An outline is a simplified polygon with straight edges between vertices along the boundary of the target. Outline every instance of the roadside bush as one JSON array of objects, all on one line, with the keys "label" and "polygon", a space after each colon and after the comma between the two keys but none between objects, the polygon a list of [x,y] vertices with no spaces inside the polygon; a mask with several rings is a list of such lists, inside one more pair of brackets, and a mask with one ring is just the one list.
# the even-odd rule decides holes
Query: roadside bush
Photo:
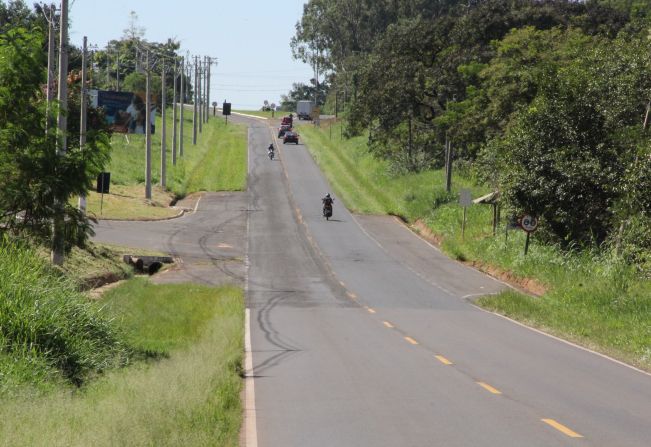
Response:
[{"label": "roadside bush", "polygon": [[0,357],[6,361],[0,361],[0,376],[13,373],[7,365],[12,362],[17,364],[26,359],[33,364],[39,364],[50,371],[56,371],[72,384],[81,385],[88,377],[112,368],[127,364],[133,351],[121,341],[121,336],[110,320],[88,302],[84,296],[75,290],[75,284],[52,271],[49,266],[28,247],[10,241],[6,237],[0,240],[0,341]]}]

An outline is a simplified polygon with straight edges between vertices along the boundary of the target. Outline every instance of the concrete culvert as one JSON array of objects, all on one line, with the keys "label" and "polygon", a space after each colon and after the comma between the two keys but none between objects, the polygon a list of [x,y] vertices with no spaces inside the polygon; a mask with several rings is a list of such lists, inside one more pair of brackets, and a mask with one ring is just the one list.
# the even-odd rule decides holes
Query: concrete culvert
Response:
[{"label": "concrete culvert", "polygon": [[158,272],[162,267],[162,263],[157,261],[150,264],[147,269],[149,275],[152,275]]}]

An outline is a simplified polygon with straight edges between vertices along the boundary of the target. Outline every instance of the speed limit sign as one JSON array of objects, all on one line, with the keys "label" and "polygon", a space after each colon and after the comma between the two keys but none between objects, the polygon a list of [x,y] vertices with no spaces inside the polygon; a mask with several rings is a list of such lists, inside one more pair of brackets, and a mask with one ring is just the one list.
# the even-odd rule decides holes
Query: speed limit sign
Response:
[{"label": "speed limit sign", "polygon": [[523,215],[520,220],[520,224],[523,230],[529,233],[534,232],[537,228],[538,224],[538,220],[536,217],[529,215]]}]

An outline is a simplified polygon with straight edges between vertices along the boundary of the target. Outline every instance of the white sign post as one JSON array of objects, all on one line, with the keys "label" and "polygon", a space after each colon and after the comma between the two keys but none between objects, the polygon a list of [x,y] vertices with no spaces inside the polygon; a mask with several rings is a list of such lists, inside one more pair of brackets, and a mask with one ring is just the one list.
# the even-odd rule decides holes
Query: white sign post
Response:
[{"label": "white sign post", "polygon": [[459,202],[463,209],[462,232],[462,240],[466,239],[465,238],[465,233],[466,219],[467,207],[472,205],[472,197],[470,189],[461,189],[460,192]]}]

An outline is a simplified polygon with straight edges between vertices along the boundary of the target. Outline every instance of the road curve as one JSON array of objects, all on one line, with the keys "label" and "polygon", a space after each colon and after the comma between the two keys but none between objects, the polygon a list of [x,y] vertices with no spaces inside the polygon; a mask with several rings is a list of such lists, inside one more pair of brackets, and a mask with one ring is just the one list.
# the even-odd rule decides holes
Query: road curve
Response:
[{"label": "road curve", "polygon": [[337,200],[333,221],[325,222],[320,215],[320,199],[330,188],[304,146],[278,144],[280,157],[270,162],[265,151],[273,137],[264,120],[233,118],[249,124],[248,282],[247,305],[250,310],[253,369],[256,408],[248,408],[247,414],[255,417],[257,445],[264,446],[606,446],[651,446],[651,376],[475,308],[465,297],[497,291],[504,285],[446,258],[391,219],[355,218]]}]

